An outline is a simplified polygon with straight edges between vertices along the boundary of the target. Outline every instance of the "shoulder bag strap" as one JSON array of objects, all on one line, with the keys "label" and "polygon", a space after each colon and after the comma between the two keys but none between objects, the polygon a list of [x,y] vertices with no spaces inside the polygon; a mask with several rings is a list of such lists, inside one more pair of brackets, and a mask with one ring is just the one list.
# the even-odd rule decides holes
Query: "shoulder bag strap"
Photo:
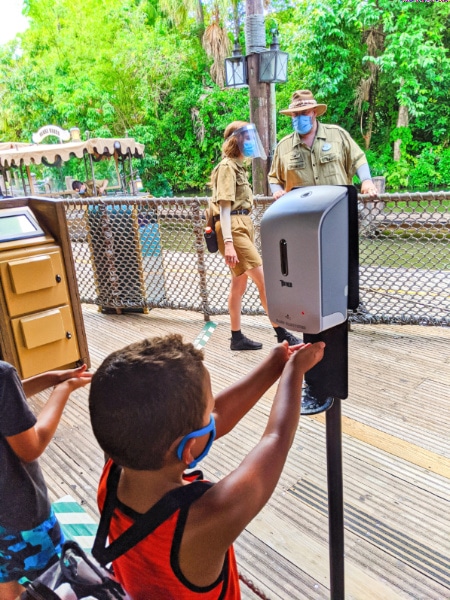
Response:
[{"label": "shoulder bag strap", "polygon": [[134,524],[108,546],[106,544],[111,519],[116,505],[118,480],[120,476],[120,468],[113,464],[108,476],[107,487],[107,495],[101,516],[100,523],[94,543],[92,553],[100,564],[105,565],[113,561],[139,543],[180,508],[185,508],[205,493],[213,484],[208,482],[197,481],[178,488],[167,494],[162,498],[146,513],[137,518]]}]

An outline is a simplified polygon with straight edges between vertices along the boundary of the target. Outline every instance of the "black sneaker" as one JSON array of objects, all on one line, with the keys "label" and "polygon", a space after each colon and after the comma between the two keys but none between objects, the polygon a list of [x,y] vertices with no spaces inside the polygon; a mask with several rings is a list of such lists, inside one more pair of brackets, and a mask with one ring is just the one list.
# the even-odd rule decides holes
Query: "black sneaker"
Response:
[{"label": "black sneaker", "polygon": [[334,401],[333,397],[329,397],[321,398],[316,397],[312,386],[305,382],[302,389],[301,410],[301,415],[308,415],[317,414],[323,412],[327,410],[332,406]]},{"label": "black sneaker", "polygon": [[277,336],[277,340],[279,344],[280,343],[284,341],[288,341],[288,345],[291,346],[297,345],[302,343],[302,340],[298,338],[288,331],[286,329],[283,334],[281,336]]},{"label": "black sneaker", "polygon": [[262,349],[262,343],[256,342],[251,340],[245,336],[244,336],[238,340],[231,338],[230,349],[234,351],[255,350]]}]

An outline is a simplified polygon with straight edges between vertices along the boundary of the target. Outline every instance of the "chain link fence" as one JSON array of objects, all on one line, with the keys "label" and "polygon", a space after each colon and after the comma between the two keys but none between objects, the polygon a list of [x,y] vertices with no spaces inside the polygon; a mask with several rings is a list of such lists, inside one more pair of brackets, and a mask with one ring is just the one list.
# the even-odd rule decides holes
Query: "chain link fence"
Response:
[{"label": "chain link fence", "polygon": [[[207,253],[203,235],[203,211],[208,201],[207,197],[181,198],[151,198],[134,196],[83,200],[64,200],[73,252],[81,302],[97,304],[104,312],[148,311],[152,306],[201,311],[206,317],[228,313],[229,272],[220,254]],[[350,320],[363,323],[398,323],[449,326],[450,319],[450,192],[427,193],[380,194],[376,200],[363,196],[359,196],[360,304],[358,310],[349,315]],[[243,312],[247,314],[263,314],[256,286],[250,280],[243,301]],[[260,248],[259,224],[266,209],[273,202],[273,198],[257,197],[252,215],[255,224],[257,244]]]}]

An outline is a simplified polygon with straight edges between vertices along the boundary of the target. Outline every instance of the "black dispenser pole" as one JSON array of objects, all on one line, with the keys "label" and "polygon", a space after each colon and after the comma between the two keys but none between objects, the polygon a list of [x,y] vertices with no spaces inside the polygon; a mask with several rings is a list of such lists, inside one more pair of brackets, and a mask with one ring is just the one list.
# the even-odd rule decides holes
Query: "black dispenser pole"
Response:
[{"label": "black dispenser pole", "polygon": [[307,382],[318,396],[320,402],[323,399],[332,400],[331,406],[326,412],[326,443],[328,499],[329,539],[330,584],[330,600],[344,600],[345,596],[344,587],[344,519],[343,496],[342,442],[341,419],[341,399],[348,397],[348,319],[345,322],[322,332],[318,334],[304,334],[305,343],[311,342],[324,341],[326,345],[324,356],[321,362],[308,372]]},{"label": "black dispenser pole", "polygon": [[[313,397],[317,397],[317,405],[326,406],[326,440],[329,528],[330,595],[331,600],[345,600],[344,553],[344,512],[343,489],[342,448],[341,399],[348,398],[348,318],[345,322],[317,334],[304,334],[304,343],[322,341],[326,343],[324,359],[308,372],[305,381]],[[359,253],[357,191],[353,186],[348,186],[349,226],[349,259],[348,308],[355,311],[359,304]],[[307,409],[304,414],[308,414]]]},{"label": "black dispenser pole", "polygon": [[326,442],[327,464],[328,500],[329,524],[329,552],[330,574],[330,599],[335,600],[344,600],[345,596],[344,575],[344,516],[343,493],[342,448],[341,409],[341,399],[335,398],[332,407],[326,412]]}]

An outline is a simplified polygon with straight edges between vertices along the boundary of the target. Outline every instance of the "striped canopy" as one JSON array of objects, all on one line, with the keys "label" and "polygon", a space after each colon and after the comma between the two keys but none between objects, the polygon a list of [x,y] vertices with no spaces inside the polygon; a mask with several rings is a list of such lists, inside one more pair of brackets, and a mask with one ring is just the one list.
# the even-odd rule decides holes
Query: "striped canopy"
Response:
[{"label": "striped canopy", "polygon": [[92,155],[96,160],[113,156],[131,156],[135,158],[142,158],[144,151],[144,145],[137,142],[132,138],[94,138],[86,141],[77,141],[55,144],[31,144],[11,142],[0,143],[0,166],[6,168],[42,163],[53,164],[60,161],[65,162],[73,157],[82,158],[86,153]]}]

